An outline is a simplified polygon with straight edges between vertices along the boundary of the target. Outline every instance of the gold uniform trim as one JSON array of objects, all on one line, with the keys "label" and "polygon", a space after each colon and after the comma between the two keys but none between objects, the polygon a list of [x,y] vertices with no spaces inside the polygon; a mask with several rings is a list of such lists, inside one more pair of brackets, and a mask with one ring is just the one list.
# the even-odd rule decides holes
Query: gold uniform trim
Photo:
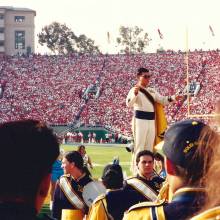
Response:
[{"label": "gold uniform trim", "polygon": [[154,207],[162,206],[165,202],[165,200],[159,200],[161,201],[151,202],[142,202],[134,205],[129,208],[128,212],[130,212],[130,211],[142,208],[149,208],[153,206]]},{"label": "gold uniform trim", "polygon": [[155,208],[156,214],[158,220],[165,220],[166,219],[165,216],[163,206],[160,206]]},{"label": "gold uniform trim", "polygon": [[196,216],[195,215],[192,219],[191,217],[191,220],[219,220],[220,218],[220,206],[217,206],[217,207],[209,209]]}]

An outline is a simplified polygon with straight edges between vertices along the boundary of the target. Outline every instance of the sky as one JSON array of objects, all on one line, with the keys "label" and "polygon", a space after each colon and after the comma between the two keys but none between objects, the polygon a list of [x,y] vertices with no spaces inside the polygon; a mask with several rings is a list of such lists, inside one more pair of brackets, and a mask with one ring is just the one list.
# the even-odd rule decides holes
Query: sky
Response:
[{"label": "sky", "polygon": [[[115,39],[119,34],[118,30],[121,25],[130,27],[137,26],[143,28],[149,35],[152,40],[148,48],[148,52],[154,52],[160,47],[166,49],[181,50],[185,51],[188,48],[192,50],[201,48],[205,50],[220,48],[220,0],[61,0],[0,0],[0,6],[9,6],[30,8],[36,11],[35,24],[35,52],[44,53],[46,50],[39,45],[37,41],[37,35],[44,26],[56,21],[60,23],[64,23],[73,30],[76,35],[83,34],[96,41],[95,42],[100,48],[103,53],[113,53],[117,51]],[[163,35],[163,39],[159,39],[158,28]],[[107,32],[110,32],[110,43],[108,43]],[[210,30],[209,25],[211,26],[214,36]]]}]

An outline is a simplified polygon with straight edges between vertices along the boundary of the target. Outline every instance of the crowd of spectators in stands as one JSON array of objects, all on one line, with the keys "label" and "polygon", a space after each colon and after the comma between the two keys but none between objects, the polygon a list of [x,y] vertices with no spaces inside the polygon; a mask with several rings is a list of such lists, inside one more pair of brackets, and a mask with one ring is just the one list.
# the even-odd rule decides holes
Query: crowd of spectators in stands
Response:
[{"label": "crowd of spectators in stands", "polygon": [[[124,135],[131,135],[130,124],[132,115],[132,111],[126,107],[125,102],[126,95],[131,87],[135,82],[136,70],[141,66],[149,68],[153,74],[150,85],[163,95],[173,94],[176,91],[183,91],[186,85],[186,74],[187,70],[186,61],[186,54],[182,52],[176,52],[169,51],[162,53],[155,53],[140,55],[81,55],[57,56],[35,55],[28,57],[6,57],[0,58],[0,86],[1,90],[0,107],[0,122],[12,120],[32,118],[45,121],[49,124],[55,125],[72,124],[77,118],[81,124],[102,125]],[[213,109],[214,100],[219,92],[220,51],[196,51],[190,52],[188,58],[189,66],[189,81],[195,81],[200,83],[201,89],[197,96],[190,98],[190,114],[209,114]],[[166,110],[169,123],[186,118],[187,116],[187,101],[186,101],[167,106]],[[90,85],[96,85],[100,90],[99,96],[92,95],[85,99],[84,94],[86,90]]]}]

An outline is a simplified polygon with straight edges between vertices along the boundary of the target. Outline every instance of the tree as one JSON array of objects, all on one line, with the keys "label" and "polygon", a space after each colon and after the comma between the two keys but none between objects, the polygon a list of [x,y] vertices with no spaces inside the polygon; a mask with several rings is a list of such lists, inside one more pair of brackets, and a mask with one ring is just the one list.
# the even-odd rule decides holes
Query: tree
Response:
[{"label": "tree", "polygon": [[163,47],[161,46],[157,49],[157,53],[165,53],[165,51]]},{"label": "tree", "polygon": [[57,22],[54,22],[42,28],[42,30],[38,35],[38,41],[42,46],[46,44],[47,47],[54,53],[63,54],[67,54],[75,52],[86,53],[100,53],[99,47],[94,45],[94,41],[92,39],[88,38],[84,35],[80,35],[79,37],[69,28],[64,24],[61,24]]},{"label": "tree", "polygon": [[82,53],[100,53],[98,46],[94,46],[94,41],[92,39],[88,38],[84,35],[80,35],[77,40],[76,43],[77,41],[77,47],[79,48],[79,52]]},{"label": "tree", "polygon": [[127,27],[121,26],[119,29],[119,31],[120,37],[117,37],[116,40],[119,47],[121,47],[121,48],[120,52],[123,53],[135,54],[136,53],[143,53],[151,40],[148,35],[148,33],[144,33],[142,28],[136,27],[138,26],[132,27]]}]

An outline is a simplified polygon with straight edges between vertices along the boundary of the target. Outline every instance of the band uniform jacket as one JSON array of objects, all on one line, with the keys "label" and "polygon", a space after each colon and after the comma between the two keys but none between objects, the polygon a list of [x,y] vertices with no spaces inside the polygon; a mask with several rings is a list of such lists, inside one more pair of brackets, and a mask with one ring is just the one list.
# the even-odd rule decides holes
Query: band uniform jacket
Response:
[{"label": "band uniform jacket", "polygon": [[[52,215],[54,218],[61,219],[62,209],[80,209],[84,211],[85,213],[89,210],[85,203],[82,197],[83,187],[93,180],[88,175],[84,174],[80,179],[76,180],[70,175],[69,174],[65,174],[57,182],[54,194],[52,210]],[[69,188],[69,193],[64,192],[64,190],[62,186],[62,181],[66,181]]]},{"label": "band uniform jacket", "polygon": [[[156,199],[157,197],[158,191],[164,180],[157,175],[154,175],[151,180],[146,180],[145,178],[138,176],[127,179],[123,188],[118,190],[111,190],[106,193],[106,195],[98,197],[94,202],[91,208],[90,209],[89,216],[89,220],[98,220],[102,219],[105,220],[110,219],[119,220],[123,218],[124,212],[130,208],[131,206],[140,202],[147,201],[151,201],[149,197],[150,197],[148,193],[147,192],[147,196],[141,186],[146,186],[146,188],[150,189],[155,196]],[[139,182],[142,183],[139,190],[138,187],[140,186],[133,184],[134,185],[128,184],[129,180],[136,180],[138,184]]]},{"label": "band uniform jacket", "polygon": [[181,188],[175,192],[170,203],[165,202],[165,200],[155,202],[155,203],[144,202],[133,206],[126,213],[123,220],[134,220],[132,219],[139,220],[137,219],[146,220],[185,220],[197,213],[199,209],[203,206],[205,197],[205,193],[204,189],[200,188]]}]

